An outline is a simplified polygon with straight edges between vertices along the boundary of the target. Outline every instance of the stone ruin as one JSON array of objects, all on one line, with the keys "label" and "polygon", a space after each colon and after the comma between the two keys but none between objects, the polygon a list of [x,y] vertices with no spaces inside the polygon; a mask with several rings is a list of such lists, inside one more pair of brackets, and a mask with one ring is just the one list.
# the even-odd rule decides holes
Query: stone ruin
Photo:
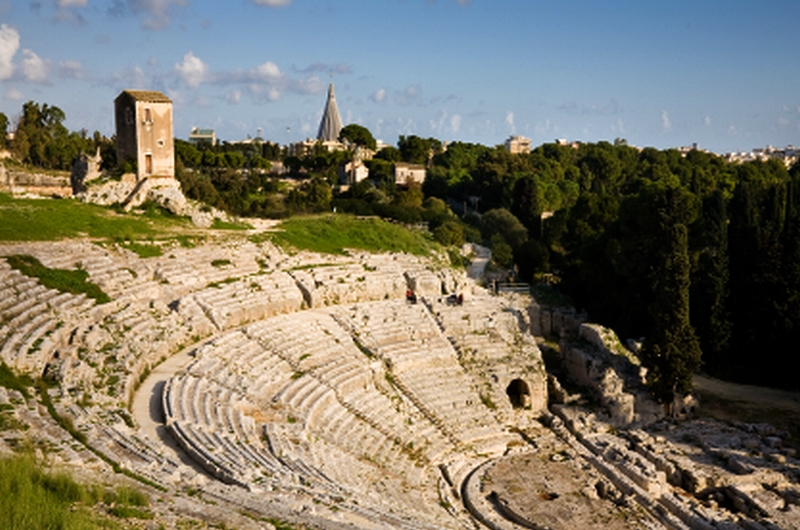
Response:
[{"label": "stone ruin", "polygon": [[[236,521],[237,528],[260,528],[262,518],[276,518],[316,528],[568,528],[769,529],[799,527],[800,465],[784,434],[766,426],[662,419],[639,394],[642,372],[611,331],[538,308],[527,295],[492,295],[458,271],[404,254],[325,256],[308,253],[287,254],[271,244],[227,235],[188,248],[165,242],[162,257],[142,258],[120,246],[100,246],[84,240],[0,245],[0,255],[31,254],[49,268],[81,269],[113,299],[109,304],[49,289],[0,262],[0,358],[18,371],[47,377],[56,384],[48,391],[56,412],[83,433],[92,452],[71,438],[33,399],[0,387],[2,413],[30,429],[10,429],[0,439],[0,452],[34,432],[40,442],[57,449],[49,455],[55,462],[106,478],[111,471],[94,453],[169,492],[173,509],[195,514],[254,514]],[[590,410],[569,399],[553,401],[537,341],[545,317],[554,329],[578,328],[577,337],[562,341],[563,362],[578,381],[593,389],[602,407]],[[409,288],[418,291],[417,304],[405,300]],[[463,295],[463,303],[454,303],[451,294]]]},{"label": "stone ruin", "polygon": [[100,168],[102,162],[102,158],[98,147],[96,154],[92,156],[82,153],[75,158],[71,172],[70,181],[73,195],[85,192],[87,183],[96,180],[101,177]]}]

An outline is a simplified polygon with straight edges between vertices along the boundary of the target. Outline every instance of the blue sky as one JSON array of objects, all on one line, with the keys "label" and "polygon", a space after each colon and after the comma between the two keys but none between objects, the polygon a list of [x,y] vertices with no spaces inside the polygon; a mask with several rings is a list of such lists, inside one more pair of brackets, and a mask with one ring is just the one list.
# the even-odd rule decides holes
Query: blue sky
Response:
[{"label": "blue sky", "polygon": [[344,123],[362,124],[384,141],[394,145],[401,134],[497,145],[513,133],[530,137],[536,145],[559,138],[592,142],[625,137],[633,145],[666,148],[696,143],[718,153],[764,146],[800,145],[800,1],[676,0],[670,2],[497,0],[0,0],[0,111],[15,119],[25,101],[47,102],[65,110],[68,128],[113,134],[113,100],[123,88],[161,89],[174,100],[175,136],[186,139],[192,126],[215,129],[221,139],[238,140],[263,130],[262,137],[281,143],[315,136],[331,78]]}]

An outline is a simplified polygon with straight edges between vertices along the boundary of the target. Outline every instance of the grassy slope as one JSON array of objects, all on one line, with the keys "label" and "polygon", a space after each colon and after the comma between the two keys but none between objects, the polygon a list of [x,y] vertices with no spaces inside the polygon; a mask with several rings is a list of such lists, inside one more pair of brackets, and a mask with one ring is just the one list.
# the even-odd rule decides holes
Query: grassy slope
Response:
[{"label": "grassy slope", "polygon": [[44,241],[86,236],[114,241],[150,239],[175,229],[190,226],[187,220],[171,218],[155,214],[140,216],[117,213],[111,209],[70,200],[28,199],[15,199],[6,194],[0,194],[0,241]]},{"label": "grassy slope", "polygon": [[277,231],[271,234],[272,240],[283,248],[305,250],[333,254],[345,254],[347,249],[355,249],[373,252],[403,252],[427,257],[438,245],[421,233],[408,230],[401,226],[375,218],[358,218],[348,215],[337,214],[320,216],[291,218],[280,224]]}]

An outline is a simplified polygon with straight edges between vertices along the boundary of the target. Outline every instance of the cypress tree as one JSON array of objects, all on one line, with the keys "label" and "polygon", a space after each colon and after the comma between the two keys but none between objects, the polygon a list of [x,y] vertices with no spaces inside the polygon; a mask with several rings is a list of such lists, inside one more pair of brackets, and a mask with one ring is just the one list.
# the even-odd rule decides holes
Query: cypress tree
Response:
[{"label": "cypress tree", "polygon": [[701,354],[699,344],[689,320],[689,269],[687,229],[685,225],[677,224],[668,230],[667,244],[662,254],[660,266],[655,275],[655,298],[650,311],[653,322],[653,328],[646,340],[643,350],[644,361],[649,370],[647,376],[652,392],[661,403],[671,403],[676,395],[690,392],[692,375],[701,365]]},{"label": "cypress tree", "polygon": [[653,299],[649,309],[651,328],[646,338],[642,353],[643,361],[648,370],[647,378],[654,396],[662,403],[671,404],[677,394],[687,394],[691,389],[692,374],[701,366],[701,353],[698,341],[689,319],[690,264],[688,249],[688,234],[687,223],[691,218],[688,192],[677,187],[666,187],[653,192],[653,212],[656,216],[655,233],[656,243],[651,283]]},{"label": "cypress tree", "polygon": [[731,331],[730,317],[728,307],[728,247],[727,220],[724,197],[719,188],[703,201],[702,214],[698,227],[698,249],[695,271],[692,278],[690,303],[692,324],[697,332],[703,354],[703,361],[706,368],[711,374],[717,374],[723,363],[724,355],[728,349]]}]

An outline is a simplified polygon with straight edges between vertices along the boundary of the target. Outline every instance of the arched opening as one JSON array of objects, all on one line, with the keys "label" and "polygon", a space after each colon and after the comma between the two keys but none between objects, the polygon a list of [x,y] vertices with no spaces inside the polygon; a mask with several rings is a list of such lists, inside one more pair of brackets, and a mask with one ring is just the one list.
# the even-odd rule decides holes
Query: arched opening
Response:
[{"label": "arched opening", "polygon": [[529,386],[523,379],[513,379],[507,388],[506,391],[513,408],[524,408],[530,406],[531,402],[531,395]]}]

